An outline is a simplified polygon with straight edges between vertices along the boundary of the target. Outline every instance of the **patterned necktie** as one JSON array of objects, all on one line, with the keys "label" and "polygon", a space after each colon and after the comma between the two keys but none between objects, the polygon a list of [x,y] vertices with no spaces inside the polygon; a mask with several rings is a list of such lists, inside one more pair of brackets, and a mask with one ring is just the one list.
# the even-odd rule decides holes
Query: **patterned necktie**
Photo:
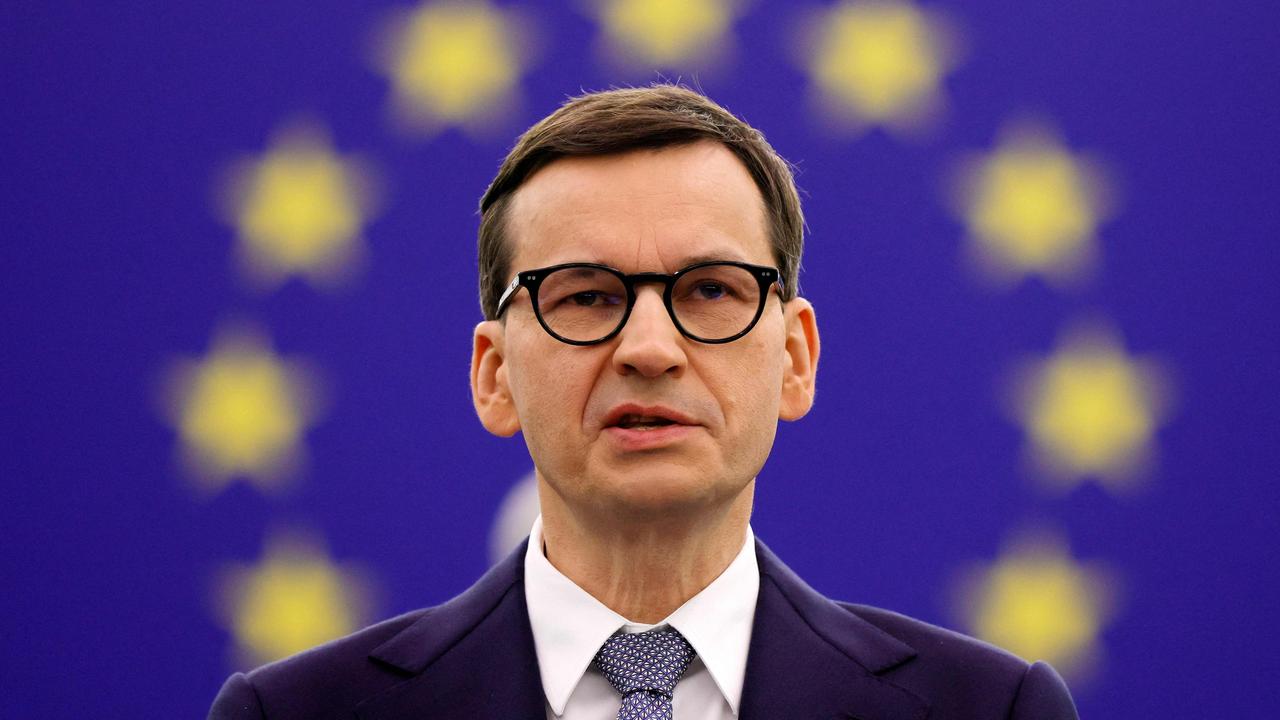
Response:
[{"label": "patterned necktie", "polygon": [[606,641],[594,658],[593,662],[613,688],[622,695],[622,702],[616,720],[672,720],[672,694],[675,686],[694,657],[694,650],[678,631],[670,628],[639,633],[614,635]]}]

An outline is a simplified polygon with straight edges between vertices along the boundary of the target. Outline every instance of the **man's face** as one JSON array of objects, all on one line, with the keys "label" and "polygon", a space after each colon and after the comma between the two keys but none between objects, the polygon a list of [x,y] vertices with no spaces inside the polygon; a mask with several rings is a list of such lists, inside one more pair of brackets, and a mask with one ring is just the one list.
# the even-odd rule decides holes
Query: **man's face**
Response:
[{"label": "man's face", "polygon": [[[476,368],[483,350],[489,350],[494,387],[507,394],[513,418],[497,427],[522,430],[541,480],[570,507],[616,515],[690,512],[731,501],[751,484],[771,449],[784,393],[784,377],[795,364],[796,322],[812,327],[812,309],[801,299],[784,306],[771,290],[761,319],[745,337],[717,346],[683,338],[664,307],[661,284],[640,284],[634,309],[618,336],[593,346],[571,346],[550,337],[537,322],[527,290],[519,290],[500,323],[491,321],[477,327]],[[628,272],[672,273],[698,260],[720,259],[774,266],[761,195],[742,163],[720,143],[702,142],[658,150],[555,160],[527,180],[514,195],[507,224],[514,273],[569,262],[596,262]],[[617,415],[629,405],[659,415],[680,417],[682,426],[649,430],[620,428]],[[807,405],[797,413],[789,402],[781,415],[801,416]],[[808,320],[793,317],[803,309]],[[488,427],[497,429],[480,409]],[[816,330],[812,350],[816,362]]]}]

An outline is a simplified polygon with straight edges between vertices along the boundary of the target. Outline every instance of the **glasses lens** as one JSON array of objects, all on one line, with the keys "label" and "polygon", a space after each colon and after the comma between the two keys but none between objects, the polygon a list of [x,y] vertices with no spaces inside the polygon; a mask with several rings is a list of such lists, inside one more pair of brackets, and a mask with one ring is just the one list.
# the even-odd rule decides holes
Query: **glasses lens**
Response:
[{"label": "glasses lens", "polygon": [[568,340],[587,342],[598,340],[610,334],[619,325],[626,311],[627,296],[624,284],[616,275],[596,268],[572,267],[555,271],[544,279],[537,292],[538,309],[546,325],[556,334]]},{"label": "glasses lens", "polygon": [[707,265],[687,272],[680,277],[673,288],[672,305],[676,317],[688,333],[707,340],[721,340],[737,335],[747,328],[757,313],[760,301],[760,285],[753,273],[747,269],[730,265]]}]

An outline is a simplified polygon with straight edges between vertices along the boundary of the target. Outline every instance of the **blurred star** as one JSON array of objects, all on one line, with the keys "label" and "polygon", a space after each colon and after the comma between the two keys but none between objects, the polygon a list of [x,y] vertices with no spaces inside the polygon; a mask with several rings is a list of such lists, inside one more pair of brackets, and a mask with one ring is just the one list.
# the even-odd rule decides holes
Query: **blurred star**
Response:
[{"label": "blurred star", "polygon": [[262,557],[257,564],[233,566],[227,569],[221,583],[222,611],[233,633],[240,662],[252,666],[276,660],[350,633],[368,621],[368,584],[356,570],[338,568],[329,558],[320,543],[300,537],[284,535],[268,540]]},{"label": "blurred star", "polygon": [[441,0],[419,4],[414,10],[394,16],[383,33],[382,47],[378,51],[380,64],[392,81],[394,114],[400,123],[418,131],[434,132],[445,126],[481,126],[494,124],[513,101],[527,48],[528,25],[510,11],[501,10],[478,0]]},{"label": "blurred star", "polygon": [[208,355],[201,360],[180,362],[171,373],[168,399],[179,433],[183,458],[206,490],[217,491],[237,478],[244,478],[263,490],[283,489],[302,457],[302,437],[305,427],[314,420],[317,390],[315,382],[300,363],[286,361],[274,354],[262,336],[242,328],[219,333]]},{"label": "blurred star", "polygon": [[1033,458],[1045,479],[1061,489],[1070,489],[1087,478],[1094,478],[1112,490],[1124,490],[1141,478],[1153,452],[1154,433],[1165,409],[1160,373],[1153,362],[1129,356],[1114,335],[1106,328],[1081,326],[1068,331],[1051,357],[1028,361],[1017,375],[1014,391],[1017,415],[1025,429]]},{"label": "blurred star", "polygon": [[1113,616],[1114,582],[1103,569],[1083,564],[1073,559],[1064,540],[1051,536],[1020,539],[1010,545],[993,564],[975,570],[964,579],[962,590],[962,612],[966,617],[967,629],[977,637],[1009,650],[1028,661],[1045,660],[1064,674],[1077,679],[1087,677],[1100,658],[1099,637],[1102,626]]},{"label": "blurred star", "polygon": [[713,60],[724,48],[729,26],[734,17],[737,3],[730,0],[600,0],[595,6],[610,52],[627,64],[645,69],[681,67],[704,60]]},{"label": "blurred star", "polygon": [[529,534],[533,523],[540,511],[536,477],[534,472],[530,471],[514,484],[507,492],[496,513],[489,532],[490,564],[497,564],[519,546]]},{"label": "blurred star", "polygon": [[1056,284],[1082,276],[1093,264],[1097,226],[1108,214],[1103,176],[1095,163],[1067,151],[1055,137],[1044,130],[1021,127],[1010,131],[992,154],[968,158],[958,173],[954,203],[966,222],[975,257],[981,269],[993,279],[1012,283],[1028,275],[1039,275]]},{"label": "blurred star", "polygon": [[281,132],[261,159],[241,162],[234,168],[225,202],[239,234],[241,259],[250,276],[261,285],[270,287],[293,275],[301,275],[324,286],[343,279],[363,254],[363,242],[360,236],[373,211],[375,203],[371,174],[359,161],[335,155],[326,132],[315,126],[297,125]]},{"label": "blurred star", "polygon": [[929,124],[942,104],[940,84],[944,75],[954,64],[953,44],[942,20],[904,0],[847,0],[811,17],[802,36],[805,60],[826,115],[835,120],[846,122],[860,130],[872,126],[886,126],[896,129],[913,129]]}]

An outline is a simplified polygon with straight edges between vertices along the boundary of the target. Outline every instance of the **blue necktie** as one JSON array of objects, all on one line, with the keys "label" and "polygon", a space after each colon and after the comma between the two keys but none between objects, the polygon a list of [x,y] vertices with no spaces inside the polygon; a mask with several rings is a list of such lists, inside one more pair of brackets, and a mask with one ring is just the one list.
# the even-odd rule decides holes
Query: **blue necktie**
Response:
[{"label": "blue necktie", "polygon": [[622,695],[622,702],[616,720],[672,720],[672,694],[675,686],[694,657],[694,650],[678,631],[669,628],[631,634],[617,634],[608,639],[595,656],[593,662],[613,688]]}]

